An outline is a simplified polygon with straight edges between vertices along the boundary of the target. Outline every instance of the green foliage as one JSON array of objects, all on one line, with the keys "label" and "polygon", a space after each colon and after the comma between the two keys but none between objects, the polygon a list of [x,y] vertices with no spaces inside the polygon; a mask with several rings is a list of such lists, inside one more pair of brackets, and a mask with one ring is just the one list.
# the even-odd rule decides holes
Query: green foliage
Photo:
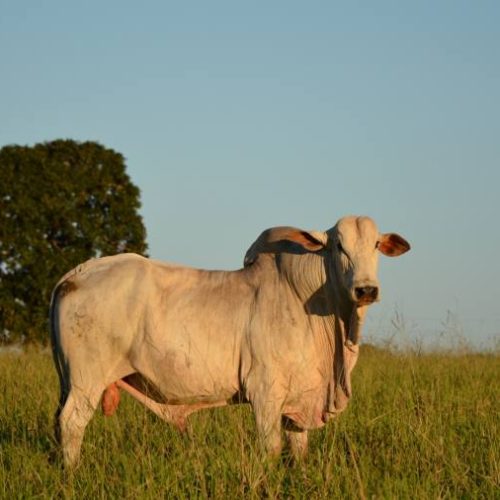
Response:
[{"label": "green foliage", "polygon": [[94,142],[79,143],[71,140],[58,140],[29,147],[13,145],[2,147],[0,154],[0,341],[20,339],[47,341],[47,317],[51,291],[59,278],[77,264],[94,257],[129,251],[144,253],[146,249],[144,225],[138,211],[140,206],[139,191],[126,174],[123,156]]},{"label": "green foliage", "polygon": [[397,498],[498,498],[500,475],[498,403],[499,358],[493,355],[393,355],[387,351],[362,349],[359,362],[353,374],[353,402],[338,419],[311,433],[309,457],[303,464],[267,463],[260,458],[253,415],[248,405],[202,411],[191,416],[189,434],[183,436],[124,393],[116,416],[104,418],[98,409],[84,436],[81,466],[72,474],[64,473],[59,458],[54,461],[53,418],[58,396],[58,383],[50,355],[33,350],[25,354],[0,356],[0,498]]}]

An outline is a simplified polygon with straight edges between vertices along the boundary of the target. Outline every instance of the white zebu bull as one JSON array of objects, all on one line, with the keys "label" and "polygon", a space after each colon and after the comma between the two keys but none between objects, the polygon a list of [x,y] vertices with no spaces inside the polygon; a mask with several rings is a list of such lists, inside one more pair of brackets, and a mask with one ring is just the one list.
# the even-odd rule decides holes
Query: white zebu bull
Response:
[{"label": "white zebu bull", "polygon": [[409,250],[409,244],[397,234],[379,234],[373,221],[366,217],[345,217],[327,232],[309,232],[289,227],[272,228],[262,233],[246,254],[244,268],[236,271],[206,271],[172,265],[129,254],[90,260],[67,273],[54,288],[51,305],[52,345],[61,386],[57,423],[65,464],[70,467],[77,463],[84,431],[101,398],[104,412],[111,415],[118,405],[120,387],[130,393],[161,417],[182,429],[189,414],[196,410],[238,402],[250,402],[255,414],[258,431],[268,452],[273,455],[280,453],[282,420],[293,453],[298,456],[305,454],[307,447],[307,430],[321,427],[330,418],[344,409],[351,395],[350,375],[358,356],[358,341],[367,306],[380,298],[377,274],[378,252],[395,257]]}]

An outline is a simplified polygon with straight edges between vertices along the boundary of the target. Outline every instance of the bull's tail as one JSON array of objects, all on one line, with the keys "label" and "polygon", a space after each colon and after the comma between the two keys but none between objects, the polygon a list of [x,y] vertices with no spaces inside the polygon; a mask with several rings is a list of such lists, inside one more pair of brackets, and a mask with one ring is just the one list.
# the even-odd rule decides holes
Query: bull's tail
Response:
[{"label": "bull's tail", "polygon": [[67,285],[66,281],[62,280],[56,286],[52,292],[49,315],[50,325],[50,334],[53,358],[60,384],[60,396],[58,406],[55,415],[55,436],[58,443],[60,443],[60,434],[59,417],[68,397],[71,386],[69,372],[69,366],[61,345],[61,337],[59,319],[59,309],[61,296],[61,292]]}]

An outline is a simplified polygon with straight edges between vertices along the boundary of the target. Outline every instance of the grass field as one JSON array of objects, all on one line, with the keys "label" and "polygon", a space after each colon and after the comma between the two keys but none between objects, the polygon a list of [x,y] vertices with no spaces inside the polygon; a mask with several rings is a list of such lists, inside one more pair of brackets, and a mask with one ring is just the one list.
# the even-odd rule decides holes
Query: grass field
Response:
[{"label": "grass field", "polygon": [[53,414],[57,402],[58,386],[50,355],[33,350],[21,355],[3,354],[0,358],[0,498],[60,497],[65,498],[238,498],[500,498],[499,439],[498,425],[500,366],[498,355],[396,355],[367,346],[363,349],[353,377],[354,396],[351,405],[338,420],[311,434],[310,453],[306,463],[291,465],[284,460],[272,464],[260,461],[253,418],[249,407],[243,406],[207,411],[192,415],[189,435],[181,435],[125,395],[116,415],[107,419],[98,411],[86,431],[81,465],[72,475],[63,471],[59,461],[53,459],[54,443],[52,434]]}]

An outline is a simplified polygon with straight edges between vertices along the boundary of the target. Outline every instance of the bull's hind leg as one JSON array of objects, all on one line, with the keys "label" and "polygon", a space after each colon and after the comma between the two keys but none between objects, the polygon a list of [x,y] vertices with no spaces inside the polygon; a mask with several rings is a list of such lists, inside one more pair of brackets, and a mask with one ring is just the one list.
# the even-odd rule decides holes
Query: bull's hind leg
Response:
[{"label": "bull's hind leg", "polygon": [[63,453],[64,465],[69,468],[73,468],[78,464],[81,446],[85,429],[93,414],[98,404],[104,388],[93,388],[87,391],[72,387],[63,408],[60,412],[59,421],[60,441]]}]

